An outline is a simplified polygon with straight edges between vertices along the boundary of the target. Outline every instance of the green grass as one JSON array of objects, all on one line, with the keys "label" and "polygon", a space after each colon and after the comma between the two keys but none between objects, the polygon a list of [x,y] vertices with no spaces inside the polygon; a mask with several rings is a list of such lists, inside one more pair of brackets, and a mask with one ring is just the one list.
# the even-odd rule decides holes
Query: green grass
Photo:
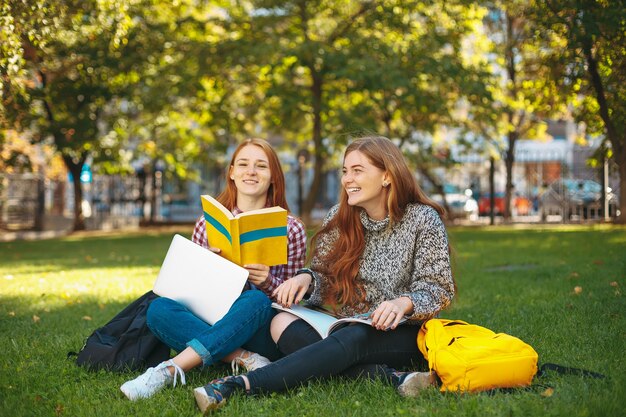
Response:
[{"label": "green grass", "polygon": [[[609,377],[604,380],[549,374],[536,382],[533,389],[468,395],[442,394],[432,388],[416,399],[403,399],[381,382],[337,380],[311,384],[291,392],[258,398],[234,398],[216,415],[257,416],[540,416],[626,416],[623,406],[626,395],[626,304],[623,292],[626,284],[626,229],[606,226],[562,228],[536,228],[450,229],[459,294],[452,307],[441,316],[464,320],[518,336],[536,348],[541,362],[551,362],[598,371]],[[122,234],[83,235],[46,241],[0,243],[0,416],[189,416],[198,415],[191,389],[228,372],[226,365],[188,373],[188,386],[167,390],[148,401],[131,402],[122,397],[118,387],[137,373],[87,372],[66,358],[66,352],[79,349],[88,333],[106,322],[131,301],[151,288],[173,232],[172,231]],[[545,387],[553,387],[552,395],[546,395]],[[192,230],[181,230],[188,236]]]}]

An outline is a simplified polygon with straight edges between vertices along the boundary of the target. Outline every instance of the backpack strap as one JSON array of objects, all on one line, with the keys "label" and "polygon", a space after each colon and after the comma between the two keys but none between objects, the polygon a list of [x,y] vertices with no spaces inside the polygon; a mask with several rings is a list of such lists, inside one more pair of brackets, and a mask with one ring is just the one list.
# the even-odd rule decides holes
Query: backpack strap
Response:
[{"label": "backpack strap", "polygon": [[560,374],[565,375],[573,375],[593,378],[598,379],[603,379],[607,377],[602,374],[595,372],[587,370],[576,368],[568,367],[552,363],[543,363],[537,373],[537,377],[541,377],[544,376],[546,371],[554,371]]}]

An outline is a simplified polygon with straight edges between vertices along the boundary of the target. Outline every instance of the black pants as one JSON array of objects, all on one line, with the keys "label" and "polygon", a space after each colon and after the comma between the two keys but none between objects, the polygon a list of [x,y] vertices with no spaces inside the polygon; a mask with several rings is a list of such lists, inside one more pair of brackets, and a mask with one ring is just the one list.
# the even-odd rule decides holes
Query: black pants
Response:
[{"label": "black pants", "polygon": [[392,382],[394,370],[409,367],[414,370],[427,368],[427,364],[417,347],[418,325],[403,325],[391,331],[380,331],[370,326],[359,324],[344,327],[323,340],[303,320],[297,320],[286,329],[278,343],[279,347],[287,356],[262,368],[247,374],[250,383],[251,393],[263,393],[279,391],[294,387],[312,379],[324,379],[334,376],[380,378]]}]

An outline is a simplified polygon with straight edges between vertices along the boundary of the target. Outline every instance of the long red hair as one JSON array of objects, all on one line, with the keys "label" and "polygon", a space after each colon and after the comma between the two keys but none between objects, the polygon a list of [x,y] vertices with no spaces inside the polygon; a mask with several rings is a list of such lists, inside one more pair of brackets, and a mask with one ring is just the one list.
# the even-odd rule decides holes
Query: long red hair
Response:
[{"label": "long red hair", "polygon": [[[347,192],[342,189],[340,193],[338,213],[315,234],[312,240],[312,248],[316,247],[315,243],[320,236],[337,228],[338,237],[332,248],[323,259],[326,270],[321,271],[329,277],[329,284],[323,296],[325,303],[335,306],[345,304],[355,306],[365,302],[365,291],[358,277],[360,266],[360,259],[365,247],[364,231],[360,218],[361,207],[347,205]],[[344,153],[344,159],[350,152],[359,151],[375,166],[387,173],[390,185],[382,190],[386,195],[386,207],[391,226],[402,218],[408,204],[415,203],[424,204],[432,207],[443,217],[444,209],[426,196],[419,186],[408,166],[399,148],[389,139],[379,136],[367,136],[355,140],[349,144]]]},{"label": "long red hair", "polygon": [[267,193],[267,206],[279,206],[290,212],[285,193],[285,180],[283,171],[278,157],[272,146],[266,140],[258,138],[247,138],[238,145],[233,154],[230,162],[226,170],[226,186],[222,193],[218,195],[217,200],[228,209],[232,211],[237,204],[237,190],[234,180],[230,179],[230,170],[234,167],[234,163],[238,154],[245,146],[252,145],[257,146],[263,150],[268,159],[271,176],[271,183]]}]

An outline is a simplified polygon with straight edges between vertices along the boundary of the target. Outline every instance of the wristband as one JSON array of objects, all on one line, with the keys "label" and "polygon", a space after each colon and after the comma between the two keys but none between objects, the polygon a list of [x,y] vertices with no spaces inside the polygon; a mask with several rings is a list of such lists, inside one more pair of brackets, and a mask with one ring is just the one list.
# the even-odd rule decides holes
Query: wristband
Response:
[{"label": "wristband", "polygon": [[309,268],[303,268],[298,270],[297,270],[295,275],[298,275],[304,273],[311,275],[312,280],[314,277],[315,279],[315,273]]}]

